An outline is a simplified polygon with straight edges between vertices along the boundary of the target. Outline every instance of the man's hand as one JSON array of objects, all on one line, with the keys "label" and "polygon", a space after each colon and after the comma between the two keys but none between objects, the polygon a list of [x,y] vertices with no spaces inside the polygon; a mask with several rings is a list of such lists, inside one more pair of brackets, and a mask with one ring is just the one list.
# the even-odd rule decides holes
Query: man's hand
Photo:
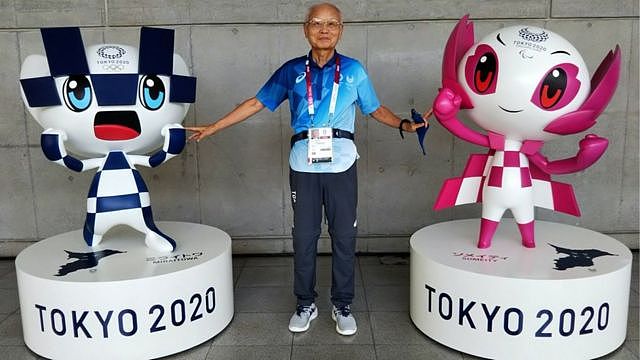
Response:
[{"label": "man's hand", "polygon": [[431,107],[430,109],[421,114],[419,113],[414,109],[411,109],[411,117],[413,121],[413,126],[414,130],[416,130],[421,127],[428,127],[429,123],[428,118],[432,115],[433,111]]},{"label": "man's hand", "polygon": [[198,142],[203,139],[214,134],[216,131],[214,128],[214,124],[207,126],[202,126],[188,127],[184,128],[188,131],[192,132],[194,133],[190,135],[188,139],[190,141],[194,141]]},{"label": "man's hand", "polygon": [[402,131],[411,132],[415,132],[419,129],[423,127],[428,127],[429,123],[427,119],[432,115],[432,109],[427,110],[425,113],[421,114],[413,109],[411,111],[411,117],[413,121],[409,122],[405,120],[402,124]]}]

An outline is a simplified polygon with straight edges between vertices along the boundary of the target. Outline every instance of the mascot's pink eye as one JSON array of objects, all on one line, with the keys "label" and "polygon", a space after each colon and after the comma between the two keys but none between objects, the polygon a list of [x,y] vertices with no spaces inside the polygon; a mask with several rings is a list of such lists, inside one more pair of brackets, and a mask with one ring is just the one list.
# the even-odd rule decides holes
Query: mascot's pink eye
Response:
[{"label": "mascot's pink eye", "polygon": [[532,95],[531,102],[543,110],[550,111],[554,111],[563,108],[573,100],[581,86],[581,82],[577,79],[578,69],[574,64],[568,63],[564,63],[553,67],[543,76]]},{"label": "mascot's pink eye", "polygon": [[476,49],[474,54],[468,57],[465,66],[465,75],[467,84],[472,91],[479,95],[486,95],[495,93],[498,74],[498,60],[494,51],[489,45],[481,44]]},{"label": "mascot's pink eye", "polygon": [[560,68],[555,68],[544,78],[540,90],[540,103],[543,108],[547,109],[552,107],[559,102],[567,86],[567,76],[565,71]]},{"label": "mascot's pink eye", "polygon": [[496,68],[496,63],[494,55],[489,52],[482,55],[477,63],[474,75],[474,83],[475,87],[478,92],[483,93],[487,91],[492,83],[495,76]]}]

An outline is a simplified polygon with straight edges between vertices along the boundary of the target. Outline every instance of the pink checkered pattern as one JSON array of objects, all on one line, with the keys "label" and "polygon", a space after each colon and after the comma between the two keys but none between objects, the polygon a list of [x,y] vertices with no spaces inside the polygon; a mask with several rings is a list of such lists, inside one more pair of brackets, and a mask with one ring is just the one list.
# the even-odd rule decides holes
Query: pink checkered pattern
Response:
[{"label": "pink checkered pattern", "polygon": [[458,205],[482,202],[482,189],[486,181],[488,186],[502,187],[504,171],[508,168],[519,168],[521,183],[521,188],[533,187],[534,195],[534,205],[573,215],[579,216],[580,212],[571,185],[551,180],[550,175],[540,170],[532,164],[528,166],[521,166],[528,163],[523,152],[515,151],[501,151],[492,149],[486,154],[472,154],[467,162],[462,176],[446,179],[434,205],[434,209],[438,210]]},{"label": "pink checkered pattern", "polygon": [[504,168],[519,168],[520,172],[521,188],[532,187],[531,174],[528,166],[521,166],[522,163],[527,164],[525,155],[517,151],[496,151],[492,150],[493,156],[492,166],[489,172],[488,186],[498,187],[502,187],[502,183]]}]

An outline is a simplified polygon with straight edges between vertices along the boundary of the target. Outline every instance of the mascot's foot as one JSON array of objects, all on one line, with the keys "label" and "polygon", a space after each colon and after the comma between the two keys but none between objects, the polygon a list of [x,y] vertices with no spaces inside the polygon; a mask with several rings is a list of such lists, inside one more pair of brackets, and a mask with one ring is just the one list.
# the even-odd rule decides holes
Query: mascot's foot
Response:
[{"label": "mascot's foot", "polygon": [[96,246],[100,244],[103,238],[103,235],[99,234],[93,234],[93,235],[91,244],[88,245],[93,247]]},{"label": "mascot's foot", "polygon": [[520,231],[522,239],[522,245],[527,248],[535,248],[534,227],[534,221],[524,224],[518,224],[518,227]]},{"label": "mascot's foot", "polygon": [[483,249],[491,247],[491,242],[494,234],[497,229],[499,222],[494,221],[482,218],[481,220],[479,238],[477,245],[478,248]]},{"label": "mascot's foot", "polygon": [[94,222],[93,218],[90,219],[88,214],[83,229],[83,238],[88,246],[92,247],[98,245],[102,240],[104,234],[98,234],[94,233]]},{"label": "mascot's foot", "polygon": [[479,240],[477,244],[477,247],[480,249],[485,249],[490,247],[491,245],[491,240]]},{"label": "mascot's foot", "polygon": [[175,248],[175,242],[170,238],[165,235],[150,230],[146,233],[145,240],[145,244],[150,248],[160,252],[172,252]]},{"label": "mascot's foot", "polygon": [[84,231],[83,237],[88,246],[93,247],[99,245],[102,240],[103,236],[102,234],[96,234],[92,233],[85,228]]}]

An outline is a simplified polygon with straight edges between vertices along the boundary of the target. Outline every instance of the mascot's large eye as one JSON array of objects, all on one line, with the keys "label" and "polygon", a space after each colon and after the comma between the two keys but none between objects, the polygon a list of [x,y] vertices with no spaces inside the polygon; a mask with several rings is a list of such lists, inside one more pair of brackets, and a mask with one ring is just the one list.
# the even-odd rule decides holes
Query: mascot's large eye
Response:
[{"label": "mascot's large eye", "polygon": [[146,75],[141,79],[140,88],[140,98],[142,105],[146,108],[150,110],[155,110],[159,109],[162,105],[164,101],[165,97],[165,89],[164,85],[162,81],[158,76],[154,75]]},{"label": "mascot's large eye", "polygon": [[556,68],[551,71],[543,80],[539,95],[540,99],[540,103],[543,108],[547,109],[558,103],[566,88],[567,82],[567,74],[562,68]]},{"label": "mascot's large eye", "polygon": [[559,109],[565,106],[573,100],[580,87],[580,82],[577,78],[578,68],[572,64],[567,63],[555,66],[547,72],[538,85],[532,96],[531,101],[541,109],[551,111]]},{"label": "mascot's large eye", "polygon": [[72,75],[64,81],[63,89],[64,95],[63,97],[68,108],[75,112],[81,112],[85,110],[90,106],[92,97],[91,84],[85,75]]},{"label": "mascot's large eye", "polygon": [[465,76],[469,87],[476,93],[482,95],[495,93],[498,73],[498,62],[496,54],[490,46],[483,44],[477,47],[475,53],[467,59],[467,62],[465,66]]}]

